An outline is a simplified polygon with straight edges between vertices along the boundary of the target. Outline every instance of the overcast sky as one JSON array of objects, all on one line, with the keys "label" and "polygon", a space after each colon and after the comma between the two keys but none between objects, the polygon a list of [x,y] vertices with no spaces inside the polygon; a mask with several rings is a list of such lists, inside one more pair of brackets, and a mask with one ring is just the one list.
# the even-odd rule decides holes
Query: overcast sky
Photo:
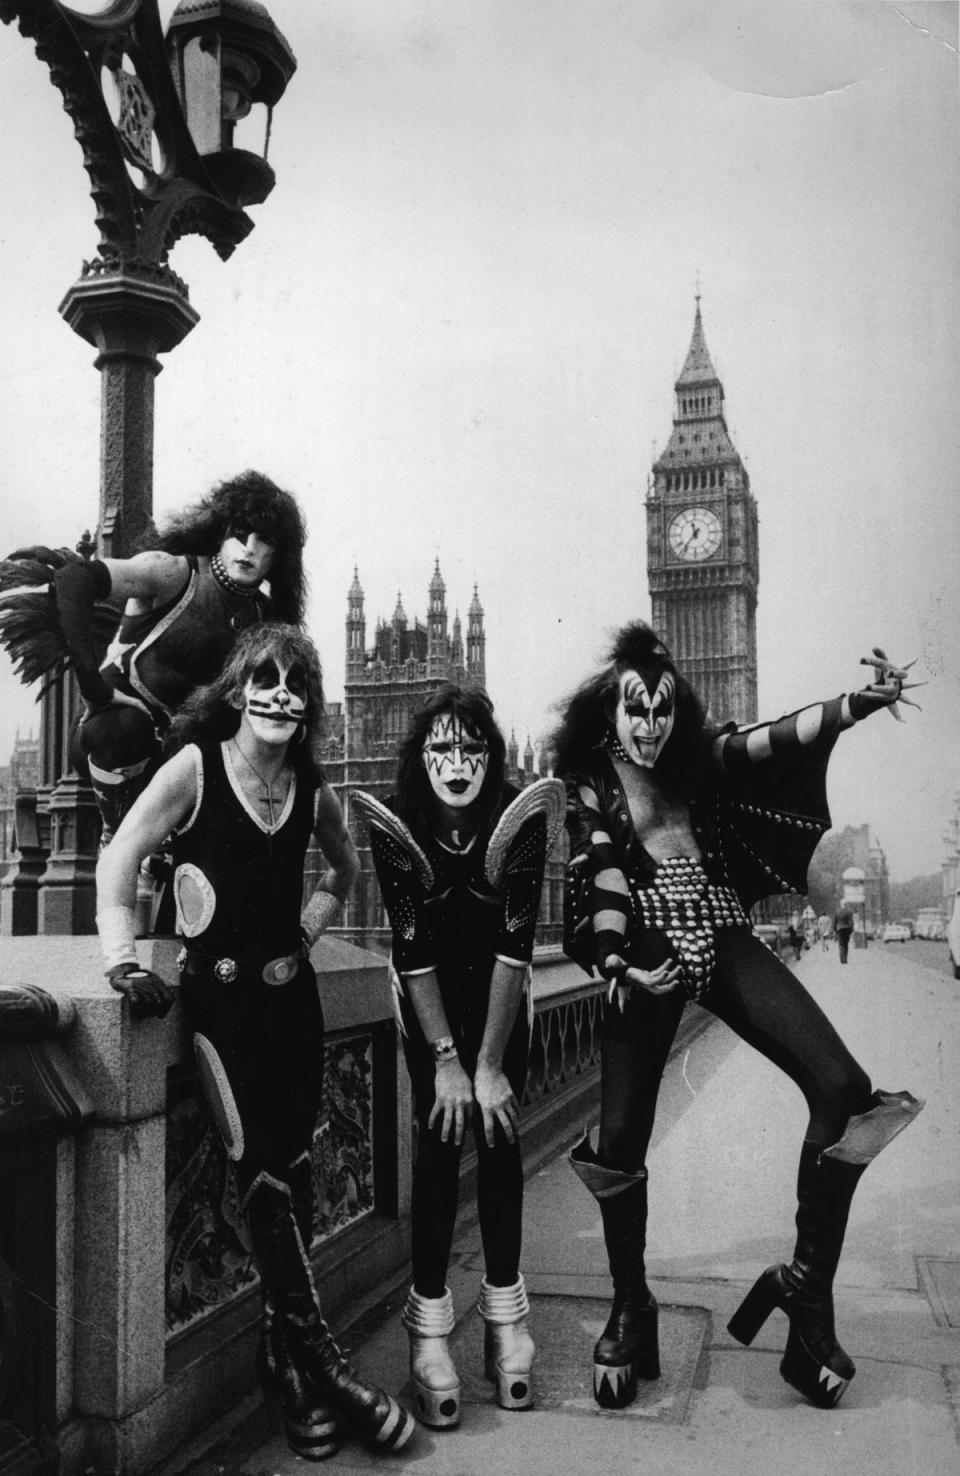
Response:
[{"label": "overcast sky", "polygon": [[[300,67],[275,115],[271,155],[279,183],[228,264],[199,238],[179,242],[171,259],[202,319],[157,380],[155,510],[158,522],[223,476],[254,465],[297,493],[308,516],[312,631],[322,650],[330,699],[342,697],[346,595],[356,563],[367,600],[368,633],[401,592],[408,617],[423,616],[434,559],[439,554],[450,609],[465,616],[475,580],[486,613],[488,682],[502,725],[523,743],[552,725],[551,705],[594,668],[619,622],[649,613],[643,500],[652,458],[671,430],[673,385],[690,341],[698,273],[706,339],[726,391],[727,418],[760,510],[759,681],[761,714],[768,717],[863,683],[858,658],[878,643],[930,681],[901,726],[882,713],[841,740],[829,776],[834,824],[871,822],[897,879],[939,869],[947,810],[960,785],[960,577],[958,573],[960,242],[956,4],[772,3],[768,0],[323,0],[270,0],[270,11],[295,51]],[[0,28],[0,404],[3,468],[3,542],[73,542],[97,517],[99,385],[90,350],[59,318],[56,307],[98,242],[80,151],[45,68],[12,27]],[[7,669],[0,672],[0,757],[39,714]]]}]

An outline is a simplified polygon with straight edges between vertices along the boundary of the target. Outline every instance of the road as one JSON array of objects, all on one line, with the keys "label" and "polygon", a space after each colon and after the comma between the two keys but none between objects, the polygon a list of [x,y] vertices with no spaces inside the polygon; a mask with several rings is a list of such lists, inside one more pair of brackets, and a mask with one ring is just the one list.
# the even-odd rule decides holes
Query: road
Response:
[{"label": "road", "polygon": [[901,954],[913,963],[919,964],[949,978],[953,978],[953,970],[946,942],[916,939],[900,944],[871,944],[870,948],[877,947],[895,956]]}]

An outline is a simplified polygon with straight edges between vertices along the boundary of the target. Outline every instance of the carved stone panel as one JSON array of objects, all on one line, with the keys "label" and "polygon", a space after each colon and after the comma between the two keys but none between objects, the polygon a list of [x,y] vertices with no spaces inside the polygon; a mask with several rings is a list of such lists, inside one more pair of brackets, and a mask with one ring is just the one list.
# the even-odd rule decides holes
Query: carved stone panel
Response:
[{"label": "carved stone panel", "polygon": [[[172,1074],[168,1093],[166,1202],[167,1206],[166,1295],[168,1336],[180,1332],[256,1283],[257,1273],[230,1166],[203,1101],[195,1072]],[[325,1049],[324,1101],[314,1138],[314,1245],[369,1213],[374,1207],[373,1140],[373,1043],[369,1030],[327,1041]]]}]

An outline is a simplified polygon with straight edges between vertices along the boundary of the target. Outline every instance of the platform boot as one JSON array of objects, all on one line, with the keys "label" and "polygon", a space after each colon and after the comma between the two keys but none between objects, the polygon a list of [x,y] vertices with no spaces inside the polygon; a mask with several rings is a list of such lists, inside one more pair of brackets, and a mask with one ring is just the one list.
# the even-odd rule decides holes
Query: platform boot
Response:
[{"label": "platform boot", "polygon": [[660,1376],[658,1337],[658,1305],[646,1283],[644,1258],[646,1239],[647,1205],[647,1169],[629,1172],[606,1168],[598,1162],[587,1135],[570,1151],[570,1165],[599,1203],[614,1294],[608,1321],[594,1349],[594,1398],[602,1408],[617,1409],[629,1405],[636,1396],[638,1379],[653,1380]]},{"label": "platform boot", "polygon": [[344,1424],[349,1425],[358,1436],[386,1449],[397,1450],[407,1443],[416,1425],[411,1415],[388,1394],[363,1379],[338,1346],[322,1316],[308,1259],[295,1220],[288,1186],[263,1177],[252,1186],[245,1205],[251,1237],[263,1281],[282,1328],[287,1352],[300,1377],[323,1399],[329,1399]]},{"label": "platform boot", "polygon": [[920,1111],[924,1103],[907,1093],[874,1092],[872,1109],[849,1120],[841,1140],[827,1149],[808,1141],[802,1146],[797,1185],[797,1239],[791,1263],[771,1266],[762,1274],[728,1324],[729,1333],[743,1344],[750,1344],[772,1311],[779,1307],[789,1318],[789,1332],[780,1370],[783,1379],[815,1406],[829,1409],[837,1404],[855,1375],[855,1365],[836,1338],[832,1289],[842,1249],[853,1193],[866,1166]]},{"label": "platform boot", "polygon": [[452,1297],[449,1288],[445,1288],[443,1296],[438,1298],[424,1297],[411,1286],[401,1319],[409,1337],[411,1383],[413,1388],[417,1417],[427,1426],[437,1429],[452,1428],[459,1424],[461,1413],[460,1380],[448,1347],[448,1339],[454,1328],[454,1314]]},{"label": "platform boot", "polygon": [[283,1322],[275,1317],[269,1304],[265,1309],[256,1362],[257,1371],[272,1424],[276,1430],[283,1424],[288,1444],[293,1452],[307,1460],[320,1461],[334,1455],[340,1446],[336,1414],[330,1399],[320,1395],[301,1374],[291,1356]]},{"label": "platform boot", "polygon": [[[335,1454],[340,1444],[336,1409],[331,1401],[303,1377],[293,1361],[285,1328],[268,1300],[265,1305],[263,1328],[257,1356],[257,1370],[268,1408],[275,1417],[279,1412],[291,1450],[305,1459],[322,1460]],[[306,1150],[288,1167],[287,1178],[291,1193],[291,1206],[299,1235],[308,1258],[312,1241],[314,1199],[312,1162]]]},{"label": "platform boot", "polygon": [[522,1410],[532,1407],[534,1396],[532,1370],[536,1349],[527,1324],[529,1305],[523,1275],[518,1275],[517,1281],[509,1287],[493,1286],[483,1279],[477,1310],[484,1322],[484,1365],[486,1378],[495,1384],[497,1404],[505,1410]]}]

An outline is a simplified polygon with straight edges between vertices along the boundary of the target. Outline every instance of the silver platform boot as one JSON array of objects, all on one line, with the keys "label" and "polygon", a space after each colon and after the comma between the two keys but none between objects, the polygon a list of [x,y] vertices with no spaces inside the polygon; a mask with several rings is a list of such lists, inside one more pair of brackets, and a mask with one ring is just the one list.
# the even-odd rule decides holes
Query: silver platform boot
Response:
[{"label": "silver platform boot", "polygon": [[423,1424],[436,1429],[452,1428],[459,1424],[461,1409],[459,1377],[448,1347],[448,1339],[454,1327],[453,1301],[448,1287],[441,1298],[424,1297],[411,1287],[401,1318],[409,1336],[410,1352],[410,1371],[417,1416]]},{"label": "silver platform boot", "polygon": [[477,1309],[485,1324],[485,1374],[496,1386],[496,1397],[499,1406],[510,1411],[530,1408],[533,1401],[532,1367],[535,1355],[535,1346],[527,1325],[529,1306],[523,1276],[519,1275],[515,1284],[509,1287],[493,1287],[484,1278]]}]

